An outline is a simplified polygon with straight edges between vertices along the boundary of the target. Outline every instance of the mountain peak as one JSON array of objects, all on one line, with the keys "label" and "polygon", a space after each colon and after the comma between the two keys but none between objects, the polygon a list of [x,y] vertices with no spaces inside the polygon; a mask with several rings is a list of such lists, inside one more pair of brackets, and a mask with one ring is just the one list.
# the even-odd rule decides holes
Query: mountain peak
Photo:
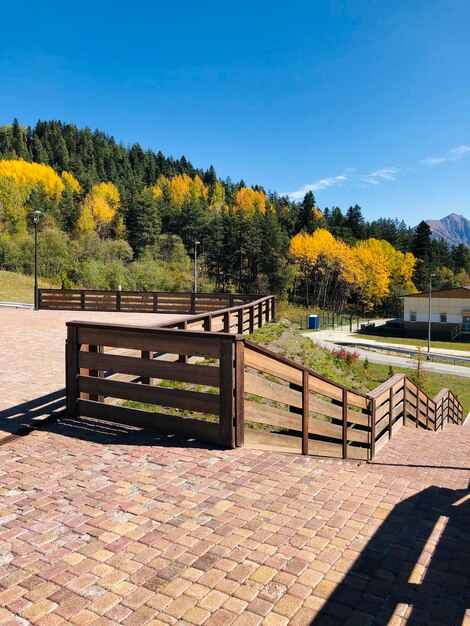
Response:
[{"label": "mountain peak", "polygon": [[456,213],[451,213],[451,214],[439,220],[426,220],[431,229],[433,238],[438,239],[443,239],[451,246],[463,243],[470,247],[470,220]]}]

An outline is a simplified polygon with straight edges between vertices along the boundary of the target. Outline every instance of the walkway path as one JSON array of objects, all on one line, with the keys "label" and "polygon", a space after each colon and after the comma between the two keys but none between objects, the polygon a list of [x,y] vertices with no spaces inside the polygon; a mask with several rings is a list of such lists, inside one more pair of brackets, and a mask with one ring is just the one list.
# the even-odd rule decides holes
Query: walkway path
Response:
[{"label": "walkway path", "polygon": [[[330,350],[337,348],[339,344],[358,353],[361,359],[367,359],[371,362],[405,368],[416,368],[416,359],[404,356],[397,356],[388,352],[380,352],[381,349],[388,350],[392,347],[409,348],[411,353],[412,348],[398,344],[387,344],[368,339],[366,336],[362,339],[351,335],[348,331],[329,331],[308,332],[303,334],[314,342]],[[451,374],[466,377],[470,377],[470,367],[463,366],[446,363],[440,363],[423,360],[423,369],[430,371],[446,374]],[[455,354],[458,357],[465,357],[470,358],[470,352],[445,350],[437,351],[433,349],[433,353],[434,357],[440,353],[447,356]],[[366,345],[368,349],[360,347]]]},{"label": "walkway path", "polygon": [[120,624],[132,626],[175,624],[182,626],[352,626],[426,624],[455,626],[470,623],[469,564],[470,560],[469,477],[470,429],[451,426],[439,434],[403,427],[370,465],[241,449],[224,451],[196,447],[154,434],[80,421],[65,420],[0,447],[0,624],[54,626],[65,624],[93,626]]},{"label": "walkway path", "polygon": [[139,325],[157,324],[165,320],[169,321],[182,316],[154,314],[112,313],[101,312],[25,310],[15,309],[0,309],[0,438],[2,429],[8,432],[15,431],[20,423],[42,417],[52,409],[56,409],[63,407],[63,396],[60,392],[65,386],[65,355],[66,321],[74,319],[122,324]]}]

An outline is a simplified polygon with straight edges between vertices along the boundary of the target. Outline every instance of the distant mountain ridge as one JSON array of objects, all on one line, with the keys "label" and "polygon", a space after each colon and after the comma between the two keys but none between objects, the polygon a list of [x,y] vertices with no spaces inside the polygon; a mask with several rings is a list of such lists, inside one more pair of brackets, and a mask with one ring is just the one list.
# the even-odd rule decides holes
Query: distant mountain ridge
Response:
[{"label": "distant mountain ridge", "polygon": [[463,243],[470,247],[470,220],[462,216],[455,213],[453,213],[439,220],[425,220],[431,229],[433,238],[438,239],[440,238],[445,240],[451,246]]}]

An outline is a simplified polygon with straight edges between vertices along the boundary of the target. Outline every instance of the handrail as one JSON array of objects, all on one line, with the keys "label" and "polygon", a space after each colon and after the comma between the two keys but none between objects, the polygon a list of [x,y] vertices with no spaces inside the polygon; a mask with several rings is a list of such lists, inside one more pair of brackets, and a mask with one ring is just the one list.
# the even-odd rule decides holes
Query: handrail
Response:
[{"label": "handrail", "polygon": [[246,303],[258,299],[260,295],[248,294],[214,293],[134,291],[107,290],[65,289],[38,289],[38,305],[40,309],[59,310],[97,310],[138,312],[195,314],[198,308],[204,311],[218,311],[220,306],[226,303],[230,308],[237,302]]},{"label": "handrail", "polygon": [[[320,451],[325,456],[370,460],[401,426],[411,421],[418,427],[434,430],[444,427],[445,422],[462,423],[463,407],[450,390],[443,389],[433,399],[403,374],[397,374],[366,394],[334,381],[295,361],[249,340],[244,336],[274,319],[275,301],[273,296],[265,296],[236,306],[195,315],[186,315],[170,322],[141,326],[80,321],[68,321],[67,364],[67,406],[70,414],[141,425],[154,423],[144,410],[105,404],[105,397],[142,401],[157,405],[197,410],[196,406],[203,407],[210,413],[219,415],[219,430],[213,425],[200,425],[196,419],[176,424],[178,416],[157,414],[158,426],[192,434],[202,440],[229,446],[243,445],[245,435],[253,444],[255,433],[259,446],[276,439],[275,449],[296,449],[299,439],[290,435],[288,431],[301,431],[301,453],[306,454]],[[181,389],[162,390],[151,383],[152,379],[166,379],[218,387],[220,391],[219,400],[209,394]],[[273,426],[281,432],[249,431],[244,429],[245,412],[247,420]],[[217,366],[196,366],[193,357],[216,359]],[[258,404],[250,399],[250,395],[258,396],[264,403]]]},{"label": "handrail", "polygon": [[326,377],[300,364],[295,361],[277,353],[265,347],[244,338],[244,342],[248,347],[275,359],[279,362],[294,367],[300,371],[305,371],[321,380],[337,387],[348,391],[364,398],[368,398],[368,395],[353,389]]}]

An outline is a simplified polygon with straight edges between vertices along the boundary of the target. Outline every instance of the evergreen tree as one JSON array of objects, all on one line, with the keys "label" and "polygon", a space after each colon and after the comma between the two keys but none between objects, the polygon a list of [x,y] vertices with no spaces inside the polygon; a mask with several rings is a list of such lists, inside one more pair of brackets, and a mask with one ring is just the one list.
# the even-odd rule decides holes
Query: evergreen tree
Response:
[{"label": "evergreen tree", "polygon": [[160,218],[158,211],[157,203],[150,189],[145,189],[136,196],[135,203],[129,212],[127,221],[128,237],[130,243],[137,257],[141,255],[145,248],[149,246],[154,246],[157,241],[161,226]]},{"label": "evergreen tree", "polygon": [[429,225],[425,221],[421,221],[419,225],[416,228],[414,233],[411,247],[411,251],[414,255],[416,257],[420,259],[429,259],[430,250],[431,246],[431,229]]},{"label": "evergreen tree", "polygon": [[317,218],[314,212],[316,209],[314,196],[312,191],[308,191],[305,195],[302,203],[300,206],[295,227],[295,232],[305,231],[308,234],[312,234],[317,227]]},{"label": "evergreen tree", "polygon": [[364,239],[365,233],[365,224],[364,220],[360,206],[356,204],[354,207],[350,206],[346,214],[346,226],[351,232],[354,239],[359,240]]}]

